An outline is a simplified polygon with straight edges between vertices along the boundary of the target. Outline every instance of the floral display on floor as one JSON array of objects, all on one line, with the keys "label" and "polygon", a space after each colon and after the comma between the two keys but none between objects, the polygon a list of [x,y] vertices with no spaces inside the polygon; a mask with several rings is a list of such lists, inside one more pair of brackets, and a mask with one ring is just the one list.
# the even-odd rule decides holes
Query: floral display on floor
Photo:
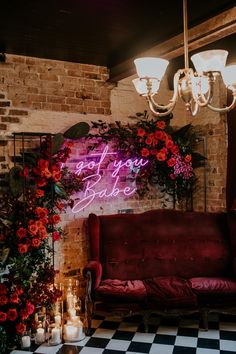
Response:
[{"label": "floral display on floor", "polygon": [[[0,275],[0,353],[6,353],[19,344],[21,338],[27,330],[35,328],[35,314],[42,306],[49,310],[61,295],[61,291],[55,287],[54,281],[56,273],[53,264],[53,252],[54,242],[59,241],[64,234],[62,228],[58,226],[61,219],[59,214],[70,204],[70,196],[82,188],[82,179],[65,168],[61,168],[61,164],[65,162],[69,156],[71,143],[67,141],[61,148],[62,136],[53,137],[49,134],[45,137],[40,138],[40,145],[29,152],[23,152],[22,163],[15,166],[9,171],[9,190],[1,197],[0,228],[1,272],[4,266],[7,271]],[[68,136],[73,138],[73,133]]]}]

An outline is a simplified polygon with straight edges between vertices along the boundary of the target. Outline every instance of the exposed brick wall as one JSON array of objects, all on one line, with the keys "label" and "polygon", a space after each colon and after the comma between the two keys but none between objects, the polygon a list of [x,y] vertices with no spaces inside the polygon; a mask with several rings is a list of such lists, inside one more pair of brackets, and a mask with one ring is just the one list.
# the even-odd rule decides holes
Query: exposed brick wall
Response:
[{"label": "exposed brick wall", "polygon": [[109,77],[109,73],[106,67],[41,59],[29,57],[10,55],[6,55],[6,63],[0,63],[0,90],[8,93],[8,99],[12,101],[13,106],[23,108],[39,110],[102,114],[106,115],[110,115],[110,87],[106,82]]}]

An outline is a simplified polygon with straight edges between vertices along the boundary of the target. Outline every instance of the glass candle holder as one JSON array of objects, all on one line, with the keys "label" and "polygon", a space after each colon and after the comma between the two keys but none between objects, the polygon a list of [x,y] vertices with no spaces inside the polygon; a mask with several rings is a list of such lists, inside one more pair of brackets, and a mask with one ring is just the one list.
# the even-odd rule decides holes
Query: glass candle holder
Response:
[{"label": "glass candle holder", "polygon": [[31,345],[31,335],[30,331],[25,331],[21,338],[21,349],[28,350],[26,349],[30,349]]},{"label": "glass candle holder", "polygon": [[44,328],[40,327],[38,328],[37,328],[35,336],[35,343],[38,344],[43,344],[41,343],[45,342],[45,332]]},{"label": "glass candle holder", "polygon": [[51,328],[50,329],[50,336],[48,344],[51,345],[56,345],[60,344],[62,340],[61,332],[61,328],[60,326],[56,326]]}]

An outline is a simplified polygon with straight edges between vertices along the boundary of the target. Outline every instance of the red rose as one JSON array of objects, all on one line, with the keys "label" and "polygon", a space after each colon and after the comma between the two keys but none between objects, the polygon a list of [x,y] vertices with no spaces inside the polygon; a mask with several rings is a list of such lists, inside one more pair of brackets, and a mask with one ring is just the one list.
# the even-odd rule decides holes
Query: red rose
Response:
[{"label": "red rose", "polygon": [[26,244],[19,244],[18,247],[18,252],[21,254],[23,254],[28,252],[28,246],[30,245]]},{"label": "red rose", "polygon": [[155,133],[155,137],[156,139],[164,141],[166,138],[166,133],[162,131],[158,130],[156,130]]},{"label": "red rose", "polygon": [[27,301],[26,305],[26,309],[29,315],[33,314],[35,309],[34,305],[29,301]]},{"label": "red rose", "polygon": [[167,161],[167,165],[170,167],[173,167],[176,163],[176,159],[172,157],[173,158],[171,158]]},{"label": "red rose", "polygon": [[190,162],[192,160],[192,156],[189,154],[187,155],[186,155],[184,159],[186,162]]},{"label": "red rose", "polygon": [[37,234],[38,229],[36,225],[37,224],[31,224],[28,226],[28,230],[31,236],[33,236]]},{"label": "red rose", "polygon": [[150,136],[148,136],[145,141],[146,144],[151,145],[153,140]]},{"label": "red rose", "polygon": [[12,308],[13,309],[9,309],[7,315],[8,319],[11,321],[15,321],[18,315],[17,314],[17,313],[16,309]]},{"label": "red rose", "polygon": [[64,207],[63,203],[59,202],[58,203],[57,201],[56,206],[59,210],[63,210],[64,208]]},{"label": "red rose", "polygon": [[24,320],[28,319],[29,315],[27,310],[23,309],[21,309],[19,313],[20,313],[20,316],[22,320]]},{"label": "red rose", "polygon": [[167,124],[163,121],[158,121],[156,124],[156,126],[157,128],[162,130],[165,129],[166,125]]},{"label": "red rose", "polygon": [[10,296],[9,302],[12,303],[16,304],[19,303],[19,298],[17,294],[16,293],[11,295]]},{"label": "red rose", "polygon": [[169,177],[173,180],[177,179],[175,178],[177,177],[173,174],[170,174]]},{"label": "red rose", "polygon": [[140,127],[139,127],[137,132],[137,136],[142,137],[146,135],[146,133],[144,129]]},{"label": "red rose", "polygon": [[38,162],[38,167],[43,170],[47,169],[49,166],[49,161],[44,159],[39,159]]},{"label": "red rose", "polygon": [[47,236],[47,231],[45,227],[43,226],[41,226],[38,230],[38,235],[39,239],[44,240]]},{"label": "red rose", "polygon": [[7,288],[5,284],[1,283],[0,284],[0,295],[4,295],[7,294]]},{"label": "red rose", "polygon": [[35,193],[36,198],[40,198],[40,197],[44,196],[45,192],[44,194],[44,190],[38,189],[37,190],[36,188]]},{"label": "red rose", "polygon": [[26,325],[22,322],[18,324],[17,323],[16,329],[17,333],[22,334],[26,331]]},{"label": "red rose", "polygon": [[21,170],[19,174],[20,174],[21,177],[24,177],[22,176],[27,177],[29,175],[29,171],[28,167],[23,167],[25,168]]},{"label": "red rose", "polygon": [[47,178],[47,179],[51,177],[51,173],[48,168],[44,169],[42,172],[43,176]]},{"label": "red rose", "polygon": [[61,219],[59,215],[55,214],[53,214],[50,218],[49,222],[51,223],[49,224],[55,224],[59,223]]},{"label": "red rose", "polygon": [[47,217],[48,213],[48,209],[40,207],[37,207],[35,210],[35,212],[36,216],[40,219]]},{"label": "red rose", "polygon": [[51,170],[54,172],[60,172],[60,170],[61,170],[59,165],[54,164],[53,166],[52,164]]},{"label": "red rose", "polygon": [[40,178],[36,180],[36,183],[38,187],[41,187],[46,186],[47,182],[46,178]]},{"label": "red rose", "polygon": [[8,299],[6,295],[1,295],[0,298],[0,306],[6,305],[8,303]]},{"label": "red rose", "polygon": [[52,180],[53,178],[54,182],[57,182],[62,179],[60,178],[62,177],[60,172],[57,172],[53,171],[52,174]]},{"label": "red rose", "polygon": [[39,247],[41,243],[40,239],[35,237],[35,238],[32,239],[32,246],[36,248],[38,248]]},{"label": "red rose", "polygon": [[149,154],[150,154],[148,149],[146,148],[142,148],[141,153],[142,156],[145,157],[149,156]]},{"label": "red rose", "polygon": [[60,240],[60,233],[56,231],[54,232],[52,232],[52,238],[54,242]]},{"label": "red rose", "polygon": [[179,151],[179,147],[177,145],[173,145],[173,147],[171,149],[171,153],[173,154],[177,154]]},{"label": "red rose", "polygon": [[0,311],[0,322],[2,322],[6,321],[7,317],[7,314],[4,312]]},{"label": "red rose", "polygon": [[172,148],[174,144],[172,140],[171,139],[167,139],[165,143],[166,147],[169,149],[171,149]]},{"label": "red rose", "polygon": [[19,286],[16,287],[16,292],[18,295],[22,295],[24,292],[23,288]]},{"label": "red rose", "polygon": [[161,150],[158,152],[157,151],[156,157],[158,161],[165,161],[167,158],[167,156],[165,152]]},{"label": "red rose", "polygon": [[25,228],[21,227],[17,230],[16,234],[20,239],[24,237],[26,237],[27,231]]}]

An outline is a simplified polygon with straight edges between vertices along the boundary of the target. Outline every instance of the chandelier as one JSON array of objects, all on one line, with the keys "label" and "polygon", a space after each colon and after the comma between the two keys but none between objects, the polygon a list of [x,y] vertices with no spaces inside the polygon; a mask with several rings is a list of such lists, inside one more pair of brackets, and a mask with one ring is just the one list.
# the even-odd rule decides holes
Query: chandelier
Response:
[{"label": "chandelier", "polygon": [[[173,81],[174,92],[172,97],[167,105],[162,105],[157,103],[154,97],[158,92],[161,81],[168,65],[169,61],[161,58],[146,57],[135,59],[134,61],[139,78],[134,79],[133,83],[138,93],[142,96],[146,97],[151,111],[155,116],[164,116],[169,114],[174,108],[179,96],[185,103],[186,108],[194,116],[197,114],[199,107],[207,107],[216,112],[226,112],[232,109],[236,104],[236,65],[225,66],[228,52],[224,50],[210,50],[201,52],[192,56],[191,59],[196,69],[196,73],[189,65],[188,43],[187,8],[187,0],[183,0],[183,16],[184,38],[184,69],[180,69],[175,73]],[[218,76],[222,78],[226,87],[232,91],[233,100],[229,106],[221,108],[213,106],[212,103],[215,83]]]}]

